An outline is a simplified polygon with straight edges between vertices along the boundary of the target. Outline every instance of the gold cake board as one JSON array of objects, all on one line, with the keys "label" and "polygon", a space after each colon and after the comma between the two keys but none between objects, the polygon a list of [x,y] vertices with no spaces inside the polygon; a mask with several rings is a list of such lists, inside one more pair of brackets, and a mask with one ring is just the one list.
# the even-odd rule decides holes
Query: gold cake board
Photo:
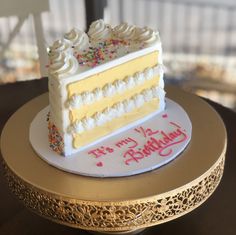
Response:
[{"label": "gold cake board", "polygon": [[37,214],[58,223],[95,232],[111,233],[115,234],[134,233],[144,228],[169,221],[188,213],[204,202],[214,191],[218,185],[223,173],[227,139],[224,124],[218,115],[206,102],[195,96],[173,87],[167,87],[168,97],[180,104],[187,112],[191,120],[193,128],[191,141],[187,148],[180,156],[170,163],[156,170],[133,176],[117,178],[95,178],[76,175],[64,172],[47,164],[36,155],[29,142],[29,126],[36,114],[48,104],[48,94],[44,94],[27,103],[11,117],[4,128],[1,138],[1,150],[3,156],[6,176],[11,190],[23,203],[27,207]]}]

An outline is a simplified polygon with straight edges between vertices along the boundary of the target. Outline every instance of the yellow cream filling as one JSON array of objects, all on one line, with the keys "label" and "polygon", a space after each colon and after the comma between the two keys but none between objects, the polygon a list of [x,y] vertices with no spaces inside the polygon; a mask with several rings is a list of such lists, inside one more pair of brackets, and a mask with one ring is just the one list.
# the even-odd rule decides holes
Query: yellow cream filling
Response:
[{"label": "yellow cream filling", "polygon": [[68,96],[69,99],[73,94],[81,93],[84,91],[91,91],[96,88],[105,86],[107,83],[111,83],[116,80],[119,79],[123,79],[127,76],[131,76],[137,72],[142,72],[145,68],[149,67],[153,67],[157,65],[158,57],[158,52],[156,51],[137,58],[119,65],[104,71],[91,76],[79,81],[72,83],[67,86]]},{"label": "yellow cream filling", "polygon": [[142,118],[158,109],[159,105],[159,99],[156,98],[149,102],[147,102],[141,107],[136,109],[131,112],[127,113],[122,116],[111,121],[102,126],[100,126],[96,127],[91,130],[84,132],[81,134],[75,134],[73,140],[73,146],[74,148],[78,148],[83,146],[96,140],[97,139],[109,134],[115,130],[129,124],[130,123],[137,120]]},{"label": "yellow cream filling", "polygon": [[124,99],[128,99],[134,95],[137,94],[141,93],[143,90],[157,85],[159,81],[159,76],[156,76],[152,79],[147,81],[146,80],[144,84],[139,85],[132,89],[128,89],[121,93],[114,94],[114,96],[110,97],[106,97],[100,100],[89,105],[85,105],[81,107],[78,109],[72,109],[70,112],[70,120],[73,124],[76,120],[80,120],[86,116],[86,117],[90,117],[91,116],[97,112],[99,112],[103,111],[106,107],[110,107],[114,104],[126,100]]}]

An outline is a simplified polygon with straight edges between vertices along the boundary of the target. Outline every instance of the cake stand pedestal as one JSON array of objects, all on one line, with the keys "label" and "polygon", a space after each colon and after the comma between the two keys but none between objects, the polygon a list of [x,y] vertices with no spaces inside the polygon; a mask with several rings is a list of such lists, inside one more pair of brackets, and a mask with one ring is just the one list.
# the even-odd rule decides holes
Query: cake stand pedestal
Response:
[{"label": "cake stand pedestal", "polygon": [[64,172],[49,165],[37,156],[29,142],[29,126],[36,114],[48,104],[48,94],[41,95],[23,106],[8,120],[1,137],[1,148],[6,176],[11,190],[26,207],[39,215],[58,223],[94,232],[117,234],[136,233],[144,228],[166,222],[177,218],[193,210],[205,201],[214,191],[218,185],[223,173],[227,139],[224,125],[217,113],[205,102],[199,98],[174,87],[167,87],[168,97],[180,104],[187,111],[192,123],[192,139],[185,151],[177,159],[158,169],[138,175],[118,178],[95,178],[76,175]]}]

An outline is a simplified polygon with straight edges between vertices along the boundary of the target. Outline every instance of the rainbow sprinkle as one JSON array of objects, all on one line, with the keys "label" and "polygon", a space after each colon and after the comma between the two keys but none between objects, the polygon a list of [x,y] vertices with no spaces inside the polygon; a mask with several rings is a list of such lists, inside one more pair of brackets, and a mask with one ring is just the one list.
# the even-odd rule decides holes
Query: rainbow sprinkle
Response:
[{"label": "rainbow sprinkle", "polygon": [[76,57],[80,66],[85,66],[90,67],[92,68],[111,60],[120,57],[119,52],[122,47],[122,54],[127,54],[131,52],[130,49],[130,44],[128,41],[115,39],[109,39],[102,42],[99,42],[96,46],[92,47],[90,47],[82,54],[76,54]]},{"label": "rainbow sprinkle", "polygon": [[64,143],[63,139],[60,135],[57,128],[54,124],[49,121],[49,115],[47,119],[48,121],[48,127],[49,133],[48,135],[50,148],[57,153],[64,156]]}]

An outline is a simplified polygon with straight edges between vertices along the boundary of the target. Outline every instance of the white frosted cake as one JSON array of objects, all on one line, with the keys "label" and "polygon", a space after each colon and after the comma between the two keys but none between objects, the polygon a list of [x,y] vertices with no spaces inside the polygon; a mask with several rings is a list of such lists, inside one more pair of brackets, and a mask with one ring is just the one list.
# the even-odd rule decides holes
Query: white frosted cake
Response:
[{"label": "white frosted cake", "polygon": [[87,34],[77,29],[73,29],[62,38],[58,40],[50,47],[49,60],[49,113],[48,122],[50,147],[60,155],[67,156],[77,152],[82,148],[104,137],[116,132],[121,128],[127,128],[133,123],[143,119],[154,113],[163,111],[165,107],[164,97],[165,97],[163,77],[162,56],[162,51],[161,42],[158,33],[147,27],[141,28],[123,23],[115,27],[105,24],[103,20],[99,20],[92,23]]}]

